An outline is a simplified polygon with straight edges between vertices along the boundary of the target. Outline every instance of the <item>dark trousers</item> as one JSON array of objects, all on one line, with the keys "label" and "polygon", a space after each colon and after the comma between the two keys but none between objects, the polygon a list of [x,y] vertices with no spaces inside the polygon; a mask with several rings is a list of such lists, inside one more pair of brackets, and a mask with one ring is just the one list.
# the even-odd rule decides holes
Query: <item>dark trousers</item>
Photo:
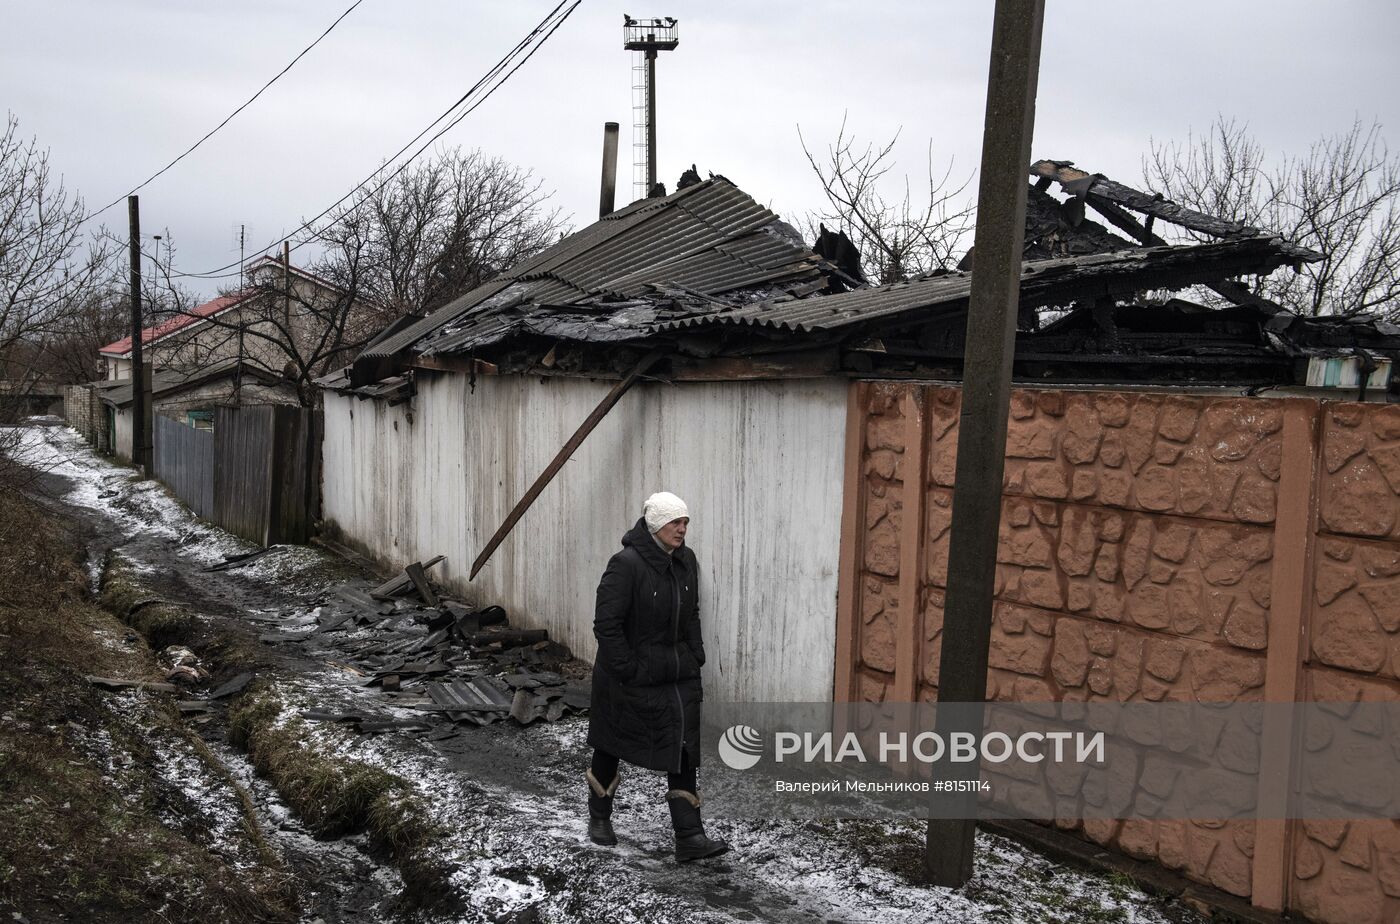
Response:
[{"label": "dark trousers", "polygon": [[[592,758],[591,769],[593,775],[604,788],[609,787],[617,775],[620,761],[618,757],[595,747]],[[697,795],[697,772],[691,761],[688,753],[683,753],[681,773],[667,772],[668,788],[671,790],[681,790]]]}]

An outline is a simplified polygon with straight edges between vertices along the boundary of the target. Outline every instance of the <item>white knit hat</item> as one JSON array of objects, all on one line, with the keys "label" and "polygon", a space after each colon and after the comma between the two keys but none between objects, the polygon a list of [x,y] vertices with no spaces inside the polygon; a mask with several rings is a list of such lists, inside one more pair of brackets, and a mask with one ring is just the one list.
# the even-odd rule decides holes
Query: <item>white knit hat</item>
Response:
[{"label": "white knit hat", "polygon": [[644,503],[643,515],[649,532],[654,534],[664,526],[677,519],[689,517],[688,509],[684,501],[674,494],[667,492],[659,492],[650,496]]}]

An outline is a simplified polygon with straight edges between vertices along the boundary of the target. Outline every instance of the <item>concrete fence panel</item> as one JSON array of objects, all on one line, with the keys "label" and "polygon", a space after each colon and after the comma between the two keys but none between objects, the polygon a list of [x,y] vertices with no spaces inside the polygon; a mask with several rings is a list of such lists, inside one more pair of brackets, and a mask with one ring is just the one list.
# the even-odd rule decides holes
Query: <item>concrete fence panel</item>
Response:
[{"label": "concrete fence panel", "polygon": [[[1400,698],[1400,407],[1309,400],[1019,389],[1012,393],[988,677],[988,698],[1001,701],[1124,702],[1394,701]],[[866,382],[852,387],[841,583],[836,701],[936,701],[961,392],[955,386]],[[1085,819],[1075,814],[1080,794],[1045,792],[1066,830],[1139,859],[1149,860],[1272,910],[1297,909],[1322,922],[1379,922],[1400,919],[1400,827],[1389,821],[1350,822]],[[1304,745],[1290,728],[1265,731],[1261,759],[1286,768]],[[1259,785],[1288,786],[1287,772]]]}]

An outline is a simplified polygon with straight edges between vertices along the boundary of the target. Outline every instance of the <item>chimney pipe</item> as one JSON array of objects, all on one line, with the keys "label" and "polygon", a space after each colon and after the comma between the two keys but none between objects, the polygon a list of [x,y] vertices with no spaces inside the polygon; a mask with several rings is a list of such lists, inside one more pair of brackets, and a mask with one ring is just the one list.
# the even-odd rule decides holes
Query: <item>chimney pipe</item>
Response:
[{"label": "chimney pipe", "polygon": [[605,122],[601,183],[600,208],[599,214],[600,220],[615,210],[615,199],[617,164],[617,154],[619,131],[619,124],[615,122]]}]

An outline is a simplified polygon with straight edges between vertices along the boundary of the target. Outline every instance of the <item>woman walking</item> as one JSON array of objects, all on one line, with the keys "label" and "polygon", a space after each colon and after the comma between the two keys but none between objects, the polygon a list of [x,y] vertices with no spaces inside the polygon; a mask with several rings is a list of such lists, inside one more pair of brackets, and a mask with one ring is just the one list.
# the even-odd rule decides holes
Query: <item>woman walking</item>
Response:
[{"label": "woman walking", "polygon": [[663,491],[647,498],[641,519],[622,537],[622,550],[612,556],[597,589],[594,629],[598,648],[593,674],[588,743],[595,749],[586,775],[589,785],[589,837],[596,843],[612,847],[617,841],[610,822],[614,797],[620,781],[619,762],[668,773],[667,799],[674,827],[676,860],[684,862],[717,855],[729,849],[724,841],[707,837],[702,827],[697,782],[699,755],[701,686],[700,669],[705,660],[699,617],[697,558],[684,542],[689,522],[688,508],[679,497]]}]

